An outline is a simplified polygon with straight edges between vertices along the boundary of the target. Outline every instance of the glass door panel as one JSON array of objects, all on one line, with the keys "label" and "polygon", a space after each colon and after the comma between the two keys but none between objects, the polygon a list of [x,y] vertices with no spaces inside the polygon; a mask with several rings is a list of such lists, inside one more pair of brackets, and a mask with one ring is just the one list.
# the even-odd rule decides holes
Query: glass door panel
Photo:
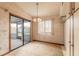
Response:
[{"label": "glass door panel", "polygon": [[30,41],[30,35],[32,34],[30,34],[31,22],[27,20],[24,20],[24,44],[31,42]]},{"label": "glass door panel", "polygon": [[22,36],[23,38],[22,33],[22,19],[12,16],[11,17],[11,50],[16,48],[22,45],[23,43],[23,41]]}]

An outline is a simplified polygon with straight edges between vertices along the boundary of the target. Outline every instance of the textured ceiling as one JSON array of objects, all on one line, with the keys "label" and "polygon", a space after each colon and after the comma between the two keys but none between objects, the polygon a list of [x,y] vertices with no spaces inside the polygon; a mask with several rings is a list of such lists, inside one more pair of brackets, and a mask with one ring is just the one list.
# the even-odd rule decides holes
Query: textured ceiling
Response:
[{"label": "textured ceiling", "polygon": [[[54,16],[59,15],[60,11],[61,2],[40,2],[38,8],[38,15],[41,16]],[[18,2],[16,3],[18,7],[19,6],[23,11],[32,16],[35,17],[37,16],[37,11],[36,7],[37,7],[35,2]]]}]

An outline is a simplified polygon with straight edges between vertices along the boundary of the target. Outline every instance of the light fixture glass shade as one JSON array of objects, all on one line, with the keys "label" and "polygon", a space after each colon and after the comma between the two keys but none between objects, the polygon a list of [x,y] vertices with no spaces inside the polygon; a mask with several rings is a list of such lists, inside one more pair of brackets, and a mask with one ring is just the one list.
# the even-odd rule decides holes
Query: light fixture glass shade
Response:
[{"label": "light fixture glass shade", "polygon": [[33,21],[36,22],[36,18],[34,18]]},{"label": "light fixture glass shade", "polygon": [[41,18],[37,18],[38,22],[41,22],[43,20]]},{"label": "light fixture glass shade", "polygon": [[34,18],[34,20],[33,18],[34,22],[41,22],[43,20],[40,18]]}]

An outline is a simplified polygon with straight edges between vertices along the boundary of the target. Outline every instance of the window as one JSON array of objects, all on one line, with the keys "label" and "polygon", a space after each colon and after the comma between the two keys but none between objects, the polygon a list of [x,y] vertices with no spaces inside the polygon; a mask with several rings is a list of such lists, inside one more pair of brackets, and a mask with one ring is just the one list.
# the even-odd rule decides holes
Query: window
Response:
[{"label": "window", "polygon": [[43,33],[44,31],[44,21],[40,22],[38,24],[38,33]]},{"label": "window", "polygon": [[52,25],[51,21],[45,21],[45,32],[51,32],[51,23]]},{"label": "window", "polygon": [[38,33],[51,33],[52,29],[51,31],[52,25],[51,27],[52,23],[51,20],[45,20],[47,21],[42,21],[38,23]]}]

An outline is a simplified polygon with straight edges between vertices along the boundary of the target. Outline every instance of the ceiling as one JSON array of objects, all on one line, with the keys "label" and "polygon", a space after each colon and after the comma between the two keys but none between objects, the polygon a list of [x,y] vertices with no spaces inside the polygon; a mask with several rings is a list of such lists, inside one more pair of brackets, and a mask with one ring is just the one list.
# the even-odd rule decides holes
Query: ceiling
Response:
[{"label": "ceiling", "polygon": [[[40,2],[38,6],[38,13],[39,17],[44,16],[54,16],[59,15],[60,11],[60,7],[62,3],[60,2]],[[21,8],[22,10],[28,14],[33,17],[36,17],[37,15],[37,8],[35,7],[37,7],[35,2],[16,2],[17,6]]]}]

